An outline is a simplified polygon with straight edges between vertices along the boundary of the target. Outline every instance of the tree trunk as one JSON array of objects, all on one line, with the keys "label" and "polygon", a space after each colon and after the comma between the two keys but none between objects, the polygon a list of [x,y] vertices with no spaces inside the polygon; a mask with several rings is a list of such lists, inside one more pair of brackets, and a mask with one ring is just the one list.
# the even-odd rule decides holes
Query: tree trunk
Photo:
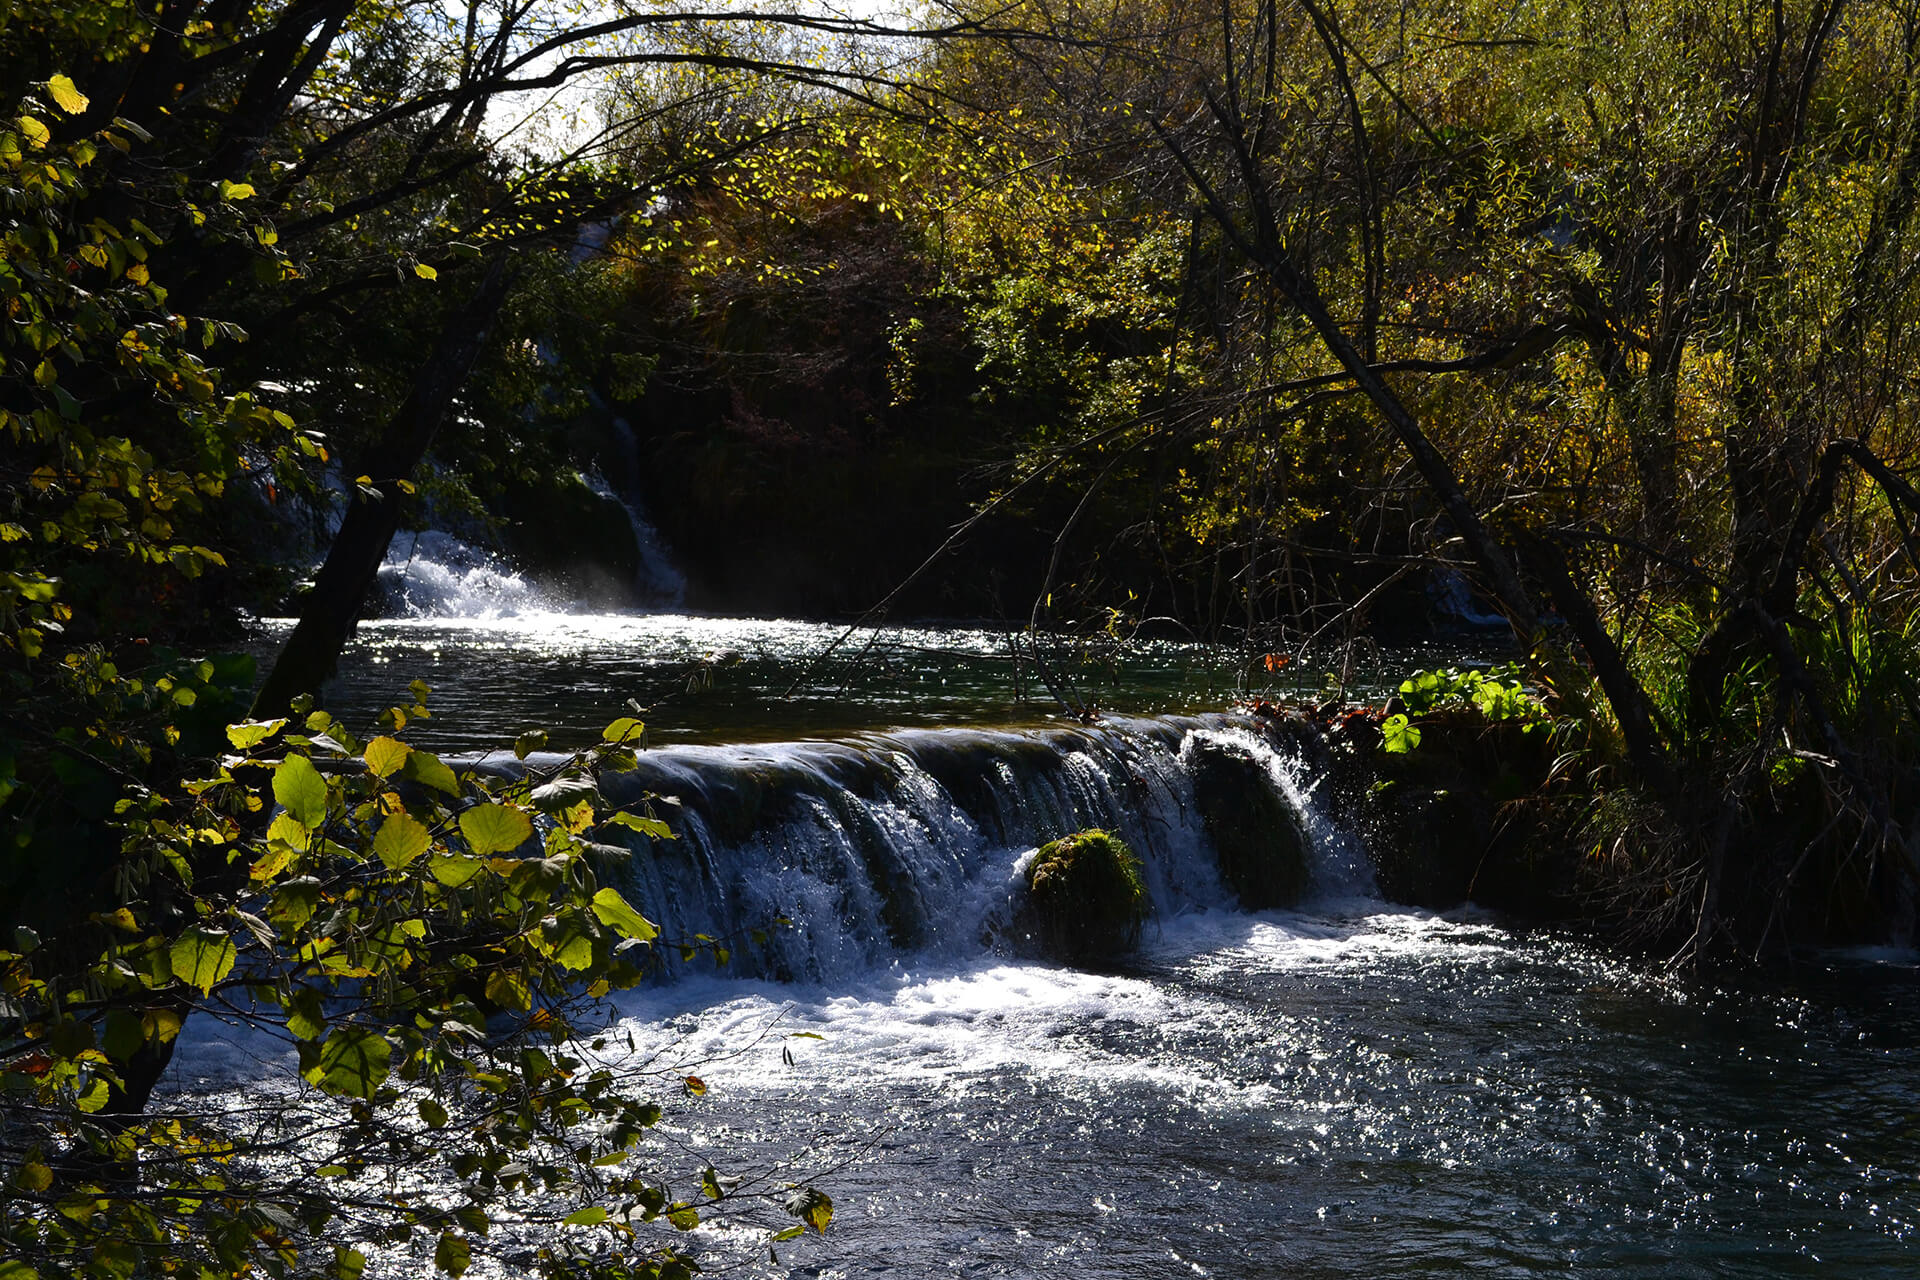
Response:
[{"label": "tree trunk", "polygon": [[286,715],[294,697],[315,692],[332,672],[340,652],[358,620],[362,606],[400,521],[402,495],[398,482],[414,474],[478,357],[510,283],[504,263],[495,263],[469,303],[449,318],[433,353],[418,374],[410,395],[390,421],[381,443],[362,471],[379,491],[377,500],[356,495],[303,607],[301,617],[258,692],[251,712],[255,719]]}]

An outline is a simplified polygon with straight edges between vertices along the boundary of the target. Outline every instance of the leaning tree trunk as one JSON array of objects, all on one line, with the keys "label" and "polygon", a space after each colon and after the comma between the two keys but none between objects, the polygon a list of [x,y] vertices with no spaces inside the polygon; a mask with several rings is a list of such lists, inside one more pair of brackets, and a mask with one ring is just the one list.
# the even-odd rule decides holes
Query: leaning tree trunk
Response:
[{"label": "leaning tree trunk", "polygon": [[315,692],[332,672],[399,524],[402,494],[398,482],[410,476],[421,462],[477,359],[506,295],[509,279],[503,263],[496,263],[468,304],[449,319],[432,354],[417,375],[412,391],[391,420],[363,471],[380,495],[373,499],[357,493],[302,609],[301,617],[258,692],[251,712],[258,719],[286,714],[294,697]]}]

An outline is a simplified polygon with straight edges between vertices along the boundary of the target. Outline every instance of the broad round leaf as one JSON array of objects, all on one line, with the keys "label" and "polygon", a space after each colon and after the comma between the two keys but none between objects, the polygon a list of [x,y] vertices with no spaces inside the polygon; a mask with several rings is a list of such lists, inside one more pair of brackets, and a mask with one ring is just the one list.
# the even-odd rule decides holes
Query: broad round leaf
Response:
[{"label": "broad round leaf", "polygon": [[625,937],[649,942],[659,935],[657,928],[642,916],[614,888],[602,888],[595,894],[591,904],[593,913],[602,923],[614,929]]},{"label": "broad round leaf", "polygon": [[63,74],[54,74],[48,81],[49,93],[61,110],[71,115],[79,115],[89,107],[89,99],[79,91],[71,78]]},{"label": "broad round leaf", "polygon": [[449,888],[459,888],[486,868],[486,864],[478,859],[461,856],[444,856],[436,854],[430,859],[429,868],[435,880]]},{"label": "broad round leaf", "polygon": [[472,852],[477,855],[511,852],[532,835],[531,821],[525,812],[513,806],[504,804],[480,804],[463,811],[459,817],[459,827]]},{"label": "broad round leaf", "polygon": [[326,814],[327,787],[325,781],[307,758],[298,754],[287,757],[275,770],[273,788],[275,799],[301,824],[310,829],[321,825]]},{"label": "broad round leaf", "polygon": [[431,845],[430,833],[424,825],[405,813],[397,813],[385,819],[375,837],[373,844],[374,852],[389,869],[400,869],[421,856]]},{"label": "broad round leaf", "polygon": [[227,726],[226,735],[236,749],[247,750],[275,734],[289,722],[284,717],[273,720],[256,722],[250,721]]},{"label": "broad round leaf", "polygon": [[402,771],[404,777],[455,796],[459,795],[459,785],[453,771],[434,754],[416,749],[411,751],[406,758]]},{"label": "broad round leaf", "polygon": [[393,1045],[379,1034],[362,1028],[340,1027],[328,1036],[320,1051],[316,1083],[328,1091],[344,1096],[371,1099],[389,1073]]},{"label": "broad round leaf", "polygon": [[570,808],[582,802],[598,803],[600,799],[598,787],[592,779],[583,777],[564,777],[555,779],[534,789],[528,799],[540,812],[553,813]]},{"label": "broad round leaf", "polygon": [[462,1275],[471,1264],[471,1253],[468,1241],[451,1233],[444,1233],[435,1248],[435,1267],[455,1277]]},{"label": "broad round leaf", "polygon": [[815,1228],[817,1232],[823,1234],[833,1215],[832,1201],[825,1193],[811,1187],[804,1187],[796,1190],[784,1203],[787,1211]]},{"label": "broad round leaf", "polygon": [[368,742],[363,753],[368,769],[376,776],[385,778],[401,769],[407,762],[413,750],[406,744],[389,736],[379,736]]},{"label": "broad round leaf", "polygon": [[224,933],[195,926],[183,933],[172,945],[169,951],[169,961],[174,976],[184,983],[199,988],[203,994],[209,994],[212,987],[230,973],[237,959],[237,950],[231,939]]},{"label": "broad round leaf", "polygon": [[611,722],[603,731],[603,740],[612,743],[630,743],[636,741],[644,732],[645,724],[636,718],[624,717]]}]

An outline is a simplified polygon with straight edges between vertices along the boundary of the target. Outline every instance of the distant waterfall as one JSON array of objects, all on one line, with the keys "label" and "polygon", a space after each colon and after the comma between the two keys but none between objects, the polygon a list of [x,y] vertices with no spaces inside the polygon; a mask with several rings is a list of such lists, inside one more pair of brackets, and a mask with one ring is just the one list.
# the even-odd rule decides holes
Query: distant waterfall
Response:
[{"label": "distant waterfall", "polygon": [[378,572],[379,611],[389,616],[493,618],[549,611],[555,606],[538,588],[486,551],[446,532],[431,530],[419,532],[397,533]]},{"label": "distant waterfall", "polygon": [[1296,776],[1302,767],[1226,717],[1123,721],[1087,728],[1008,731],[953,729],[899,732],[844,742],[667,749],[642,753],[637,771],[602,781],[609,801],[634,805],[650,794],[678,801],[660,807],[679,837],[667,842],[634,837],[625,888],[671,939],[705,936],[728,946],[733,968],[783,979],[836,979],[887,964],[904,952],[959,955],[993,946],[1020,893],[1025,857],[1039,844],[1085,827],[1105,827],[1119,833],[1140,857],[1157,918],[1237,906],[1224,885],[1181,753],[1197,738],[1228,736],[1258,746],[1280,793],[1306,810],[1316,895],[1352,898],[1371,883],[1353,864],[1359,849],[1317,812],[1312,786]]},{"label": "distant waterfall", "polygon": [[645,603],[655,608],[674,609],[683,604],[687,585],[685,576],[672,561],[661,541],[658,531],[649,523],[635,498],[616,491],[597,471],[583,472],[583,479],[595,493],[620,505],[624,510],[631,527],[639,560],[639,568],[634,586],[639,598]]},{"label": "distant waterfall", "polygon": [[[395,535],[379,572],[377,611],[385,616],[491,618],[573,611],[581,606],[563,584],[535,580],[511,565],[507,557],[444,530],[404,531]],[[662,549],[657,534],[630,502],[612,489],[595,471],[579,476],[593,499],[618,509],[632,533],[634,576],[632,598],[648,609],[674,609],[683,601],[687,582]]]}]

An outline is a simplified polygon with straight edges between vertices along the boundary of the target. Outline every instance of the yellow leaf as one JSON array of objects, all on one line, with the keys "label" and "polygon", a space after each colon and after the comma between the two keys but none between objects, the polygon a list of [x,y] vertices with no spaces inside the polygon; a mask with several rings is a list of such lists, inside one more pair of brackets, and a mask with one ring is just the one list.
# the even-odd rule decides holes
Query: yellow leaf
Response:
[{"label": "yellow leaf", "polygon": [[435,268],[423,263],[414,265],[413,271],[419,277],[426,280],[437,280],[437,272]]},{"label": "yellow leaf", "polygon": [[51,139],[50,130],[41,122],[31,116],[22,116],[19,120],[20,131],[26,138],[31,146],[37,149],[46,146]]},{"label": "yellow leaf", "polygon": [[430,834],[425,826],[404,812],[388,817],[382,824],[373,842],[375,852],[389,869],[399,870],[427,851],[431,844]]},{"label": "yellow leaf", "polygon": [[48,89],[55,102],[62,110],[71,115],[78,115],[85,111],[89,105],[89,99],[78,91],[73,80],[63,74],[55,74],[48,80]]},{"label": "yellow leaf", "polygon": [[403,768],[412,749],[406,744],[389,736],[379,736],[367,743],[364,755],[369,770],[379,777],[388,776]]},{"label": "yellow leaf", "polygon": [[295,851],[286,844],[278,841],[270,843],[267,852],[254,862],[250,869],[250,879],[257,881],[266,881],[278,875],[291,861]]}]

